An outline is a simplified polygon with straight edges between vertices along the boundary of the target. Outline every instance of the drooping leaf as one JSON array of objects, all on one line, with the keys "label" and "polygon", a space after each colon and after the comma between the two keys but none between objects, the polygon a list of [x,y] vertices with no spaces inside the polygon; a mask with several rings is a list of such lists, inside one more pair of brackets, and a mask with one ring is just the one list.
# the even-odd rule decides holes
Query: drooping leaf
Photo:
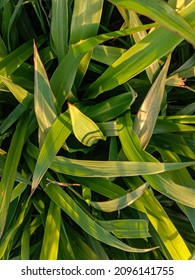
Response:
[{"label": "drooping leaf", "polygon": [[[193,44],[195,44],[195,32],[191,25],[181,16],[177,13],[175,11],[170,5],[163,1],[159,1],[151,0],[149,5],[147,0],[109,0],[111,2],[116,5],[118,5],[134,11],[140,14],[142,14],[160,23],[161,25],[166,27],[166,28],[178,33],[180,36]],[[192,0],[192,4],[193,8],[195,8],[195,4]]]},{"label": "drooping leaf", "polygon": [[[164,172],[166,173],[160,174],[154,174],[151,176],[143,176],[150,185],[155,189],[174,200],[183,204],[187,206],[195,208],[195,189],[190,187],[177,184],[169,177],[168,173]],[[137,137],[134,133],[132,129],[132,121],[128,112],[118,120],[118,131],[123,150],[127,158],[132,161],[136,161],[138,160],[142,162],[146,161],[155,162],[159,162],[153,156],[143,151],[140,146],[139,141]]]},{"label": "drooping leaf", "polygon": [[83,211],[79,205],[65,192],[58,186],[50,184],[45,190],[45,191],[55,203],[73,219],[81,228],[96,239],[110,246],[112,246],[128,252],[144,252],[152,250],[150,249],[141,249],[133,248],[124,243],[120,241],[112,235],[106,230],[96,221]]},{"label": "drooping leaf", "polygon": [[146,183],[144,184],[135,190],[131,192],[128,192],[127,194],[116,199],[104,202],[99,202],[91,201],[90,203],[93,207],[97,209],[105,212],[109,212],[118,211],[130,205],[142,195],[148,186],[148,183]]}]

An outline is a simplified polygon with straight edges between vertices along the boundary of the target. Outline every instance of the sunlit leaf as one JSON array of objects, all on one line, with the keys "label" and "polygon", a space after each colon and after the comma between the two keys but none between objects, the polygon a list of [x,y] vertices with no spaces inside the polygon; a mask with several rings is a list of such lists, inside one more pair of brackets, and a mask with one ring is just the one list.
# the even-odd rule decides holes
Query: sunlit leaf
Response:
[{"label": "sunlit leaf", "polygon": [[97,143],[98,140],[105,140],[105,138],[103,134],[97,125],[89,118],[85,115],[75,106],[69,103],[68,103],[70,115],[71,117],[72,126],[74,134],[79,141],[85,145],[90,147],[92,145],[96,143]]},{"label": "sunlit leaf", "polygon": [[109,212],[118,211],[130,205],[142,195],[148,186],[148,183],[145,183],[134,191],[127,193],[127,194],[116,199],[104,202],[99,202],[91,201],[90,203],[93,207],[97,209],[105,212]]}]

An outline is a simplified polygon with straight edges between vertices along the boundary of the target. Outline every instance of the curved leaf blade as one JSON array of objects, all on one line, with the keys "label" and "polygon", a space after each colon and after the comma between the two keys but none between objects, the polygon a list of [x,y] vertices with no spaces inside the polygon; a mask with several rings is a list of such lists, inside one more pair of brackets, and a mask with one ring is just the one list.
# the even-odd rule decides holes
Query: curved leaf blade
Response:
[{"label": "curved leaf blade", "polygon": [[133,248],[122,242],[112,235],[100,225],[98,221],[96,221],[84,212],[81,208],[67,193],[62,190],[59,186],[50,184],[49,186],[45,188],[45,191],[54,202],[65,212],[85,231],[96,239],[110,246],[129,252],[145,252],[151,250],[155,248],[147,249],[143,249]]},{"label": "curved leaf blade", "polygon": [[[108,0],[113,4],[121,6],[127,9],[133,10],[138,13],[146,16],[153,19],[153,20],[158,22],[163,26],[179,34],[180,36],[188,41],[194,45],[195,43],[195,32],[191,25],[181,16],[169,5],[166,2],[162,1],[150,0],[148,3],[148,0]],[[195,9],[195,2],[192,3],[193,7],[190,8]]]},{"label": "curved leaf blade", "polygon": [[91,201],[90,203],[93,208],[94,206],[94,208],[104,212],[112,212],[121,210],[124,208],[125,208],[130,205],[142,195],[147,188],[149,184],[146,182],[135,190],[129,193],[129,192],[125,195],[120,197],[113,200],[108,201],[104,202],[99,202]]}]

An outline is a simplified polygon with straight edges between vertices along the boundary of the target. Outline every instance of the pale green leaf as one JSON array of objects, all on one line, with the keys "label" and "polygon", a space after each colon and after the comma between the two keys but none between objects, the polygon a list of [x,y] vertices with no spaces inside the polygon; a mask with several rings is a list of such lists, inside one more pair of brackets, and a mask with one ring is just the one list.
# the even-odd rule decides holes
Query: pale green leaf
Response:
[{"label": "pale green leaf", "polygon": [[95,208],[104,212],[109,212],[118,211],[130,205],[142,195],[148,186],[148,183],[146,183],[139,187],[135,190],[131,192],[129,192],[125,195],[120,197],[113,200],[108,201],[104,202],[99,202],[91,201],[90,204]]},{"label": "pale green leaf", "polygon": [[141,147],[145,149],[150,140],[151,137],[160,111],[161,105],[163,99],[165,88],[166,79],[167,73],[169,66],[171,57],[170,55],[165,64],[157,78],[151,87],[140,107],[138,112],[135,118],[133,128],[134,132],[138,135],[140,142]]},{"label": "pale green leaf", "polygon": [[98,140],[105,140],[105,138],[103,134],[97,125],[89,118],[85,115],[75,106],[69,103],[68,103],[70,115],[71,117],[72,126],[74,134],[79,141],[83,144],[90,147],[92,145],[96,143],[97,143]]},{"label": "pale green leaf", "polygon": [[56,101],[50,86],[45,69],[41,61],[35,44],[34,45],[34,53],[35,75],[35,81],[34,98],[34,102],[35,112],[39,127],[39,143],[41,147],[43,145],[42,144],[47,134],[49,129],[52,125],[57,117]]},{"label": "pale green leaf", "polygon": [[47,216],[46,221],[44,232],[43,240],[40,257],[41,260],[56,260],[58,256],[58,252],[60,235],[61,216],[61,212],[59,207],[52,201],[51,200]]},{"label": "pale green leaf", "polygon": [[157,161],[155,162],[145,162],[142,160],[130,162],[131,161],[106,161],[84,160],[80,160],[67,158],[60,156],[58,156],[52,161],[51,168],[57,172],[65,174],[74,176],[91,177],[111,177],[130,176],[156,174],[178,169],[193,165],[194,161],[193,162],[173,163],[161,163]]}]

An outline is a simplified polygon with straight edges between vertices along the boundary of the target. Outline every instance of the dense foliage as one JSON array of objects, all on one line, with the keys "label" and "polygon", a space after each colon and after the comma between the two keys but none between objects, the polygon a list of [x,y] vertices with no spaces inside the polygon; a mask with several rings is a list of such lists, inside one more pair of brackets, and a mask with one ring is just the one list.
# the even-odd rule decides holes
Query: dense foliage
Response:
[{"label": "dense foliage", "polygon": [[0,213],[0,259],[137,259],[180,259],[184,260],[194,258],[195,244],[195,86],[194,80],[195,66],[195,0],[172,0],[166,1],[128,0],[0,0],[0,7]]}]

